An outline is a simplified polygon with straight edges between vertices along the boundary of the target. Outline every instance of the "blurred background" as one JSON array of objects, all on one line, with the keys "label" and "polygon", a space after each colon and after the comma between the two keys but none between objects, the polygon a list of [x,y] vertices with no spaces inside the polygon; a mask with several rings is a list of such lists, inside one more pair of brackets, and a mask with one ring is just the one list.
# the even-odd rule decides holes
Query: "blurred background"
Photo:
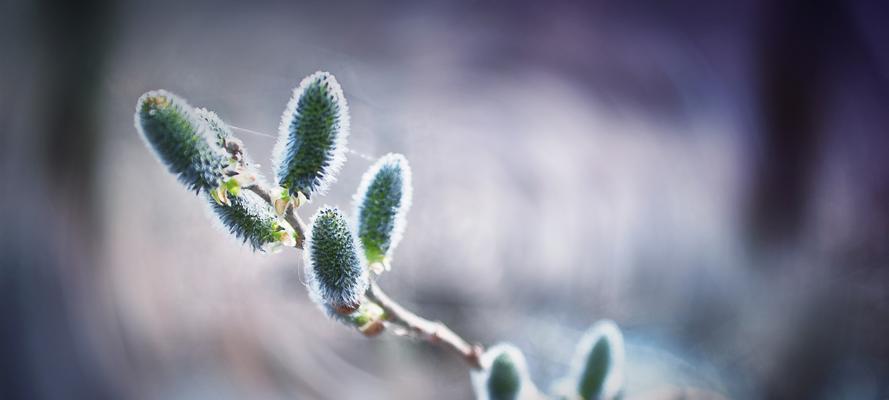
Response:
[{"label": "blurred background", "polygon": [[404,239],[380,285],[408,307],[482,344],[512,341],[526,353],[535,382],[544,389],[565,373],[577,339],[597,319],[614,319],[628,339],[628,381],[631,398],[679,398],[691,388],[703,398],[766,399],[889,399],[889,14],[886,3],[841,1],[507,2],[251,2],[91,0],[2,0],[0,16],[0,318],[0,398],[7,399],[470,399],[473,393],[463,361],[440,349],[388,335],[370,340],[324,317],[308,299],[300,253],[254,254],[212,223],[203,200],[184,190],[144,146],[132,124],[136,98],[147,90],[164,88],[218,112],[228,123],[257,133],[237,132],[266,171],[280,116],[292,88],[316,69],[333,72],[342,85],[352,111],[351,156],[332,190],[301,211],[304,219],[324,203],[349,208],[353,191],[372,159],[391,151],[406,154],[414,170],[414,199]]}]

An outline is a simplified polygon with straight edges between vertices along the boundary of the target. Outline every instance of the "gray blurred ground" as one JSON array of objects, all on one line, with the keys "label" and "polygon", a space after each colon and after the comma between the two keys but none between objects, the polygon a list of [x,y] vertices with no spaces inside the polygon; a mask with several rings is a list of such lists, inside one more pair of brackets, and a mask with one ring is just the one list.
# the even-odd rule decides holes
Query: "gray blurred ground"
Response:
[{"label": "gray blurred ground", "polygon": [[[165,88],[213,110],[232,125],[273,135],[292,87],[316,69],[331,71],[343,86],[352,111],[351,155],[332,190],[303,210],[304,219],[324,203],[347,208],[369,159],[391,151],[406,154],[414,170],[414,200],[405,237],[381,285],[409,307],[483,344],[512,341],[526,352],[537,384],[543,388],[564,374],[575,343],[587,326],[604,317],[620,323],[631,343],[631,380],[641,398],[664,393],[654,382],[701,387],[735,398],[883,398],[889,395],[888,313],[889,162],[885,159],[889,70],[884,7],[829,2],[740,2],[725,6],[683,1],[671,5],[502,3],[468,2],[433,6],[410,2],[331,4],[172,2],[93,2],[80,6],[5,2],[3,44],[11,58],[2,63],[3,193],[3,393],[0,398],[156,398],[460,399],[472,397],[465,365],[441,350],[390,336],[369,340],[325,318],[307,299],[299,253],[253,254],[209,221],[206,204],[182,188],[147,151],[132,125],[135,100],[146,90]],[[250,153],[270,173],[268,160],[274,138],[241,132]],[[52,109],[99,110],[87,121],[63,116],[53,126]],[[76,50],[77,43],[94,43],[101,37],[94,54]],[[91,82],[67,62],[96,73]],[[87,137],[94,155],[78,150]],[[62,92],[67,100],[58,106],[50,100]],[[61,88],[50,77],[76,83]]]}]

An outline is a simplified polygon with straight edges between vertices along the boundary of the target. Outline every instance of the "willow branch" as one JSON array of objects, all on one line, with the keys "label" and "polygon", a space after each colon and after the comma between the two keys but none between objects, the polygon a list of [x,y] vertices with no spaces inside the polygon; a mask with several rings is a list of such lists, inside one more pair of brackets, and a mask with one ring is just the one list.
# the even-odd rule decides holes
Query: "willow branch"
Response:
[{"label": "willow branch", "polygon": [[[471,344],[454,332],[440,321],[431,321],[421,317],[406,309],[383,292],[376,282],[372,282],[367,292],[367,296],[384,310],[386,320],[406,330],[414,336],[430,343],[439,344],[461,356],[472,368],[481,369],[480,357],[484,350],[481,346]],[[284,217],[298,235],[296,247],[302,250],[308,228],[291,205],[285,211]],[[274,206],[269,190],[257,182],[245,187],[258,195]]]},{"label": "willow branch", "polygon": [[[256,174],[249,169],[249,165],[242,152],[243,144],[238,140],[234,138],[228,138],[223,146],[225,151],[233,158],[237,160],[237,164],[233,169],[228,172],[228,175],[235,175],[242,174],[247,176],[250,183],[245,185],[243,188],[251,191],[258,195],[275,209],[275,200],[272,199],[271,191],[258,180]],[[296,212],[292,204],[289,204],[284,211],[284,218],[293,229],[296,235],[296,248],[302,249],[305,241],[307,228],[305,224]]]},{"label": "willow branch", "polygon": [[[295,209],[292,205],[288,205],[284,213],[284,217],[294,230],[297,237],[295,247],[302,250],[306,236],[307,227],[306,225],[295,211]],[[245,186],[245,188],[257,194],[267,202],[274,207],[274,202],[271,197],[270,191],[258,182]]]},{"label": "willow branch", "polygon": [[407,330],[414,335],[428,342],[440,344],[446,348],[459,354],[472,368],[481,369],[480,357],[484,349],[478,345],[472,345],[451,330],[440,321],[430,321],[419,316],[406,309],[386,295],[376,283],[372,282],[367,293],[368,297],[379,305],[385,312],[385,319]]}]

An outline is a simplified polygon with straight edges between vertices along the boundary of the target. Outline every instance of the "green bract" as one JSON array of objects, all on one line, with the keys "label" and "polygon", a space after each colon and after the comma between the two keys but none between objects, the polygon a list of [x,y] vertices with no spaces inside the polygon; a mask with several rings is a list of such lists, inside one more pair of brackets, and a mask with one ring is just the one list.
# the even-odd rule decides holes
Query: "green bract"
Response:
[{"label": "green bract", "polygon": [[345,160],[346,143],[349,130],[349,118],[348,107],[340,87],[333,75],[325,72],[316,72],[303,80],[296,89],[282,116],[279,131],[279,137],[274,152],[273,168],[279,185],[288,189],[289,193],[295,197],[301,191],[308,200],[316,193],[322,194],[334,179],[337,172]]},{"label": "green bract", "polygon": [[488,349],[481,357],[482,370],[472,372],[473,385],[478,400],[513,400],[526,399],[531,397],[538,392],[529,378],[524,357],[518,349],[509,344],[498,344]]},{"label": "green bract", "polygon": [[197,116],[194,109],[184,100],[164,90],[146,92],[138,101],[135,116],[135,125],[141,135],[168,169],[190,190],[211,189],[220,185],[223,179],[224,171],[231,163],[224,149],[216,144],[215,134],[211,133],[205,121]]},{"label": "green bract", "polygon": [[239,239],[251,245],[254,250],[268,251],[276,248],[279,244],[292,246],[295,239],[292,227],[285,221],[277,216],[273,208],[257,194],[251,191],[244,190],[237,196],[228,197],[229,204],[222,204],[213,199],[211,195],[207,195],[209,203],[214,212],[227,230]]},{"label": "green bract", "polygon": [[411,182],[411,170],[405,157],[399,154],[387,154],[376,162],[364,175],[358,190],[354,198],[356,211],[358,235],[363,245],[366,259],[370,264],[381,263],[388,265],[391,255],[401,238],[405,223],[405,216],[411,204],[412,189]]},{"label": "green bract", "polygon": [[312,297],[319,305],[329,307],[341,313],[350,313],[358,307],[369,284],[366,268],[360,255],[360,245],[350,229],[346,219],[337,208],[323,207],[314,216],[306,239],[304,254],[309,285]]}]

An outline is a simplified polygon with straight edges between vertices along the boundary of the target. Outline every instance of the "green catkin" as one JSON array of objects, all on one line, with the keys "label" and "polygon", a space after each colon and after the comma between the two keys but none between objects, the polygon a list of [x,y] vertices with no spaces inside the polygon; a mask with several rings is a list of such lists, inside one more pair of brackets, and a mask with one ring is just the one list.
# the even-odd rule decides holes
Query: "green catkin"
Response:
[{"label": "green catkin", "polygon": [[412,191],[410,166],[404,156],[397,154],[387,154],[378,160],[365,174],[354,198],[358,235],[362,243],[368,263],[388,263],[395,248],[401,239],[406,220],[406,214],[411,204]]},{"label": "green catkin", "polygon": [[311,298],[326,310],[355,310],[360,304],[369,284],[367,270],[360,254],[360,244],[350,228],[344,215],[336,208],[324,207],[314,214],[306,240],[304,254]]},{"label": "green catkin", "polygon": [[528,376],[526,362],[521,352],[511,344],[499,344],[490,348],[482,355],[481,360],[482,369],[471,373],[474,388],[478,400],[517,400],[531,398],[538,392]]},{"label": "green catkin", "polygon": [[487,388],[489,395],[492,400],[513,400],[517,398],[522,384],[520,375],[517,367],[512,359],[505,353],[501,353],[493,362],[487,384]]},{"label": "green catkin", "polygon": [[623,374],[624,354],[623,339],[620,331],[612,321],[601,321],[592,326],[579,342],[572,368],[572,377],[576,383],[574,388],[576,395],[585,400],[608,400],[617,398],[620,394],[623,384]]},{"label": "green catkin", "polygon": [[261,197],[252,191],[246,190],[237,195],[229,198],[230,204],[221,204],[216,201],[208,194],[207,199],[212,209],[227,230],[237,238],[250,245],[254,250],[267,251],[275,248],[277,244],[288,242],[293,236],[293,229],[288,223],[276,215],[275,210]]},{"label": "green catkin", "polygon": [[193,108],[184,100],[173,94],[163,90],[146,92],[138,101],[134,118],[137,130],[162,163],[190,190],[199,191],[200,189],[211,190],[219,186],[223,182],[225,169],[230,166],[231,161],[224,149],[216,144],[215,134],[211,132],[206,122],[198,116]]},{"label": "green catkin", "polygon": [[207,126],[215,139],[215,144],[226,151],[228,157],[230,157],[230,162],[233,166],[231,169],[239,174],[239,180],[238,184],[259,181],[265,186],[265,182],[257,167],[249,157],[246,152],[243,143],[232,133],[231,129],[216,113],[205,108],[198,108],[194,110],[199,119],[206,122]]},{"label": "green catkin", "polygon": [[345,159],[347,137],[349,133],[349,117],[348,106],[339,85],[333,75],[326,72],[316,72],[303,80],[293,93],[292,97],[283,114],[279,128],[279,137],[274,150],[273,170],[276,174],[277,183],[288,190],[290,195],[295,196],[301,192],[309,200],[315,194],[323,194],[335,176]]}]

